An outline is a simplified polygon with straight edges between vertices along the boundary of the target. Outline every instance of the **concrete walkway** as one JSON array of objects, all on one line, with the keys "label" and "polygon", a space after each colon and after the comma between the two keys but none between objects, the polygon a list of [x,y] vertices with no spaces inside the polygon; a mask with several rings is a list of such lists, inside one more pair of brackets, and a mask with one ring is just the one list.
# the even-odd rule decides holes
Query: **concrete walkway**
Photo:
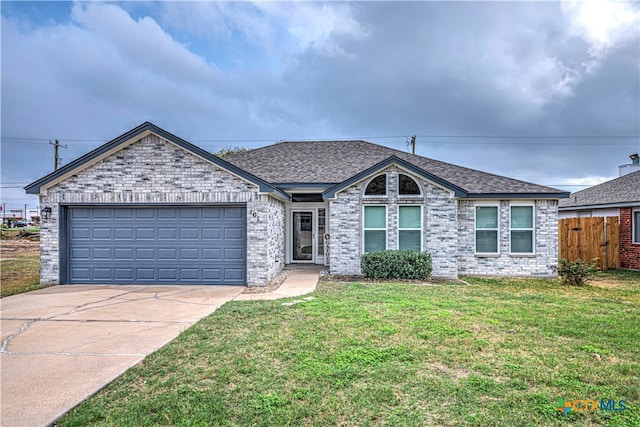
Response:
[{"label": "concrete walkway", "polygon": [[320,271],[316,269],[288,270],[287,280],[275,291],[267,293],[242,293],[247,288],[239,286],[93,286],[73,285],[57,286],[1,299],[1,343],[0,352],[1,378],[1,408],[0,423],[3,427],[46,426],[115,379],[146,356],[176,338],[178,334],[230,300],[256,300],[294,297],[313,292],[318,281]]}]

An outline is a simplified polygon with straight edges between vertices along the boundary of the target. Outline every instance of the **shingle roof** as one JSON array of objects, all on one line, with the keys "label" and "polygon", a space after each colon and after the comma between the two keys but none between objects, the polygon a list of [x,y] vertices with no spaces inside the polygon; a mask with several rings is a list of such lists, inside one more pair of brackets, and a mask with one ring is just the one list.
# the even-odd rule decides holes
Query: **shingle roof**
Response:
[{"label": "shingle roof", "polygon": [[470,195],[509,194],[539,194],[551,197],[565,197],[569,194],[553,188],[513,179],[459,166],[389,148],[361,140],[354,141],[322,141],[282,142],[224,158],[230,163],[275,185],[287,183],[325,183],[338,184],[392,156],[397,157],[464,190]]},{"label": "shingle roof", "polygon": [[569,198],[560,201],[559,208],[565,208],[610,205],[615,205],[633,203],[640,204],[640,170],[592,187],[576,192],[571,194]]}]

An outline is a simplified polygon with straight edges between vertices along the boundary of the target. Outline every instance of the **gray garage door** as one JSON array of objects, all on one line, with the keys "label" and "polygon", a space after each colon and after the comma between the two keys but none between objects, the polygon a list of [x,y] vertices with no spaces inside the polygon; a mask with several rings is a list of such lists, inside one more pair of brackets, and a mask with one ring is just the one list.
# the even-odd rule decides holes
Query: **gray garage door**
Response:
[{"label": "gray garage door", "polygon": [[67,282],[74,284],[94,283],[113,284],[246,284],[246,207],[161,207],[139,208],[113,207],[68,207],[67,212]]}]

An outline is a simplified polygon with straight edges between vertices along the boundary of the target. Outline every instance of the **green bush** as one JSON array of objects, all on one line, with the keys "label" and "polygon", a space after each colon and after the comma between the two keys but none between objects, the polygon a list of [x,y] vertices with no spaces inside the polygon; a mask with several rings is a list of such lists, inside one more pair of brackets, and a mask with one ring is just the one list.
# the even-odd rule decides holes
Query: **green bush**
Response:
[{"label": "green bush", "polygon": [[386,251],[373,252],[362,255],[361,260],[361,266],[363,275],[368,278],[381,279],[396,279],[427,280],[431,274],[432,270],[432,262],[430,253],[405,250],[384,250]]},{"label": "green bush", "polygon": [[598,271],[597,263],[597,258],[589,262],[578,259],[574,262],[567,261],[566,259],[562,259],[559,261],[559,265],[556,269],[563,283],[568,285],[581,286],[588,280]]}]

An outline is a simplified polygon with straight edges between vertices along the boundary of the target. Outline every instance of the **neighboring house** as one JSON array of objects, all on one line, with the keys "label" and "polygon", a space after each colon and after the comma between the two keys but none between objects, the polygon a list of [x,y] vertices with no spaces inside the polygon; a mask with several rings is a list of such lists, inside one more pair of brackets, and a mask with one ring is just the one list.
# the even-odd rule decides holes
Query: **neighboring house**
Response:
[{"label": "neighboring house", "polygon": [[178,283],[266,285],[277,279],[286,264],[325,264],[333,274],[348,275],[361,274],[360,257],[364,252],[398,248],[426,251],[432,254],[434,276],[454,278],[460,275],[522,275],[551,276],[557,263],[557,200],[569,195],[559,190],[470,169],[360,141],[283,142],[221,159],[147,122],[27,186],[28,194],[39,194],[44,217],[41,230],[41,280],[45,283]]},{"label": "neighboring house", "polygon": [[[640,269],[640,170],[638,170],[598,185],[571,194],[569,198],[560,201],[559,212],[559,218],[584,217],[604,217],[615,216],[619,217],[620,236],[620,266],[623,268]],[[623,168],[620,169],[623,174],[631,168]]]}]

